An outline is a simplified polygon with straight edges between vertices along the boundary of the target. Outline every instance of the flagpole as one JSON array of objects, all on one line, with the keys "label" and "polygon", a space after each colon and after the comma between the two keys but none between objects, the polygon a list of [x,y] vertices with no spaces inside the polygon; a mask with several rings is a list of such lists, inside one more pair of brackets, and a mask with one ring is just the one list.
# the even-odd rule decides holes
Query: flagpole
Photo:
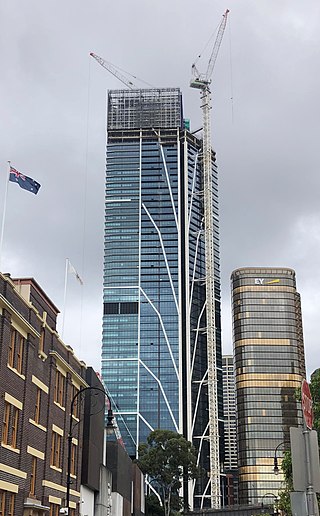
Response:
[{"label": "flagpole", "polygon": [[69,264],[69,260],[70,259],[66,258],[65,273],[64,292],[63,311],[63,315],[62,328],[61,337],[63,341],[64,332],[65,318],[66,306],[67,288],[67,283]]},{"label": "flagpole", "polygon": [[2,259],[2,252],[3,242],[4,232],[5,222],[6,208],[7,202],[8,188],[10,173],[11,161],[8,161],[8,164],[7,177],[5,190],[4,203],[1,231],[0,244],[0,271],[1,273]]}]

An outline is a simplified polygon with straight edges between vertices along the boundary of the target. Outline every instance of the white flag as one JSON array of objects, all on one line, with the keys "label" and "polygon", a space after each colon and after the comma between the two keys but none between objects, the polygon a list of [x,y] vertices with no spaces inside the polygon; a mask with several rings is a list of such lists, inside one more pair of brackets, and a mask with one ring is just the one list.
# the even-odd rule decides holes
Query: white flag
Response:
[{"label": "white flag", "polygon": [[68,261],[68,272],[74,274],[76,278],[79,282],[82,286],[83,285],[83,281],[79,274],[73,266],[69,260]]}]

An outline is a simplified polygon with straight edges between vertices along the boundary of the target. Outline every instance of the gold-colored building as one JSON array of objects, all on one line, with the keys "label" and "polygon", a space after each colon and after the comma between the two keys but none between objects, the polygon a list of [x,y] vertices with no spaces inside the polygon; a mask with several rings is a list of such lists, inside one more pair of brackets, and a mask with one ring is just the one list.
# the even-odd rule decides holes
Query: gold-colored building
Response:
[{"label": "gold-colored building", "polygon": [[233,323],[233,337],[235,361],[239,474],[239,503],[261,503],[277,496],[283,479],[281,474],[275,477],[273,466],[275,451],[277,447],[280,460],[284,449],[289,448],[289,427],[302,425],[300,406],[294,391],[301,386],[301,382],[305,375],[305,365],[300,296],[296,290],[295,272],[291,269],[283,268],[242,268],[234,271],[231,276]]}]

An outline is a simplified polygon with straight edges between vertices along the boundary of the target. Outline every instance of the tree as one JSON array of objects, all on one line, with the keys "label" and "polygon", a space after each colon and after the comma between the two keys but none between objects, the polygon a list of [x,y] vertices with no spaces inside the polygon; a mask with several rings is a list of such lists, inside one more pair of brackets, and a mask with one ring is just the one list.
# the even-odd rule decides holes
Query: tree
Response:
[{"label": "tree", "polygon": [[318,441],[320,446],[320,368],[313,372],[311,377],[310,388],[313,404],[314,421],[313,428],[317,431],[318,435]]},{"label": "tree", "polygon": [[155,495],[154,494],[151,494],[147,495],[145,500],[146,504],[146,516],[164,516],[164,511],[162,507],[160,506],[159,501]]},{"label": "tree", "polygon": [[170,516],[171,512],[173,506],[181,506],[181,498],[179,495],[179,490],[182,485],[182,479],[188,480],[198,478],[200,470],[196,463],[196,451],[192,444],[181,435],[169,430],[155,430],[147,437],[147,443],[139,445],[139,457],[137,463],[142,472],[150,477],[150,480],[153,486],[158,492],[163,504],[164,512],[164,516]]},{"label": "tree", "polygon": [[[279,495],[278,507],[282,510],[285,516],[291,516],[290,492],[293,492],[293,483],[292,460],[290,451],[285,451],[281,466],[284,476],[284,486]],[[314,421],[313,428],[317,431],[319,446],[320,444],[320,369],[318,369],[311,375],[310,389],[313,403]],[[320,501],[318,495],[318,502]]]},{"label": "tree", "polygon": [[292,463],[291,452],[287,450],[284,454],[281,466],[284,476],[284,485],[283,489],[279,493],[279,500],[277,505],[281,510],[285,516],[292,516],[291,507],[290,494],[293,490],[293,484]]}]

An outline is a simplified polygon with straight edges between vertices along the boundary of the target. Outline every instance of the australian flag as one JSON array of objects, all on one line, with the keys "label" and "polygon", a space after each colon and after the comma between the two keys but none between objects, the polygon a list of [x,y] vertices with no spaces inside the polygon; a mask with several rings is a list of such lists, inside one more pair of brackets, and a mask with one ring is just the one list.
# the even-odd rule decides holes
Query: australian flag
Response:
[{"label": "australian flag", "polygon": [[13,182],[18,183],[20,187],[26,190],[35,194],[37,194],[41,186],[38,182],[31,178],[21,173],[14,168],[10,166],[10,170],[9,181]]}]

